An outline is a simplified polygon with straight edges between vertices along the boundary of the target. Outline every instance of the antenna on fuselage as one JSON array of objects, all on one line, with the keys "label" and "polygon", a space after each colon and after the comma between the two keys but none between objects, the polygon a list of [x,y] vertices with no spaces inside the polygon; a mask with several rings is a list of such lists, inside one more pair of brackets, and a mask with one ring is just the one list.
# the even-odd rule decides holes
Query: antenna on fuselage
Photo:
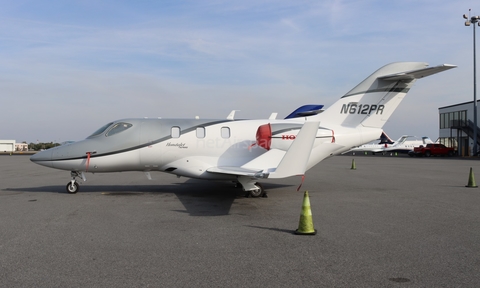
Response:
[{"label": "antenna on fuselage", "polygon": [[227,117],[228,120],[234,120],[235,115],[236,111],[241,111],[239,110],[232,110],[228,116]]}]

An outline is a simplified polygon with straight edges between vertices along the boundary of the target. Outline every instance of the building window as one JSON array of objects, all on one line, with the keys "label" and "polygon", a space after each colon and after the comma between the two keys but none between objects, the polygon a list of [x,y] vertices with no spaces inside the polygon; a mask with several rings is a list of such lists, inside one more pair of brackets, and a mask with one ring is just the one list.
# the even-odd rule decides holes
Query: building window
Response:
[{"label": "building window", "polygon": [[460,111],[460,116],[459,120],[461,120],[465,122],[467,121],[467,119],[466,110],[462,110],[464,111]]},{"label": "building window", "polygon": [[467,125],[466,110],[461,110],[463,111],[457,111],[445,113],[441,113],[439,121],[440,121],[440,126],[439,124],[440,129],[447,129],[453,127],[465,126]]}]

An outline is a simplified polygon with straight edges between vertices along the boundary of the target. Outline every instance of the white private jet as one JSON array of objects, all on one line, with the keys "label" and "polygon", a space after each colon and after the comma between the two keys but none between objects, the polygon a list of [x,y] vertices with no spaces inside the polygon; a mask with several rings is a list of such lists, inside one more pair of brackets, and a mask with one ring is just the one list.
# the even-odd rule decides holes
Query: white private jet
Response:
[{"label": "white private jet", "polygon": [[347,151],[358,145],[375,140],[382,132],[382,128],[416,80],[457,66],[447,64],[431,67],[422,62],[398,62],[383,66],[343,96],[325,111],[315,106],[307,106],[307,111],[301,109],[285,119],[276,119],[236,120],[233,112],[224,120],[182,119],[126,119],[113,121],[103,126],[84,140],[56,147],[37,153],[30,158],[34,163],[57,169],[70,171],[71,179],[66,186],[68,193],[75,193],[79,190],[78,177],[86,181],[85,172],[95,173],[129,171],[144,171],[150,180],[150,173],[156,171],[170,173],[179,176],[211,180],[229,180],[241,185],[248,195],[255,197],[266,195],[259,181],[295,176],[304,176],[306,171],[327,157]]},{"label": "white private jet", "polygon": [[[364,144],[354,148],[344,153],[351,152],[361,152],[370,153],[374,155],[377,153],[382,153],[382,154],[395,152],[402,153],[407,153],[413,150],[413,148],[420,145],[423,145],[434,142],[428,137],[422,137],[422,140],[414,139],[416,140],[407,140],[407,139],[416,136],[402,135],[398,140],[390,142],[381,141],[381,142],[377,144],[373,143]],[[381,135],[386,135],[385,133]]]},{"label": "white private jet", "polygon": [[[402,136],[401,140],[389,147],[385,148],[384,153],[390,152],[407,153],[410,151],[412,151],[414,147],[431,143],[434,143],[429,137],[425,136],[420,140],[417,139],[413,140],[405,140],[409,137],[416,137],[414,136]],[[407,138],[402,138],[405,137]]]}]

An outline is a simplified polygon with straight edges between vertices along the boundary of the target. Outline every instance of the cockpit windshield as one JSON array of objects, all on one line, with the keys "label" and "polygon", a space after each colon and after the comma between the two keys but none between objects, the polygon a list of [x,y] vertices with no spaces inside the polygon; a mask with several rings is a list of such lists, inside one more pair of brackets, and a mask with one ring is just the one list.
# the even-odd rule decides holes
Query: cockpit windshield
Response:
[{"label": "cockpit windshield", "polygon": [[99,135],[104,133],[106,130],[105,136],[108,137],[117,134],[126,130],[133,126],[132,124],[124,122],[120,122],[116,123],[114,122],[110,122],[100,128],[88,137],[86,139],[91,138]]},{"label": "cockpit windshield", "polygon": [[123,122],[119,122],[121,123],[116,123],[105,135],[108,137],[119,133],[124,131],[133,126],[132,124]]},{"label": "cockpit windshield", "polygon": [[103,126],[97,130],[92,134],[88,137],[87,138],[87,139],[101,134],[110,126],[115,122],[111,122]]}]

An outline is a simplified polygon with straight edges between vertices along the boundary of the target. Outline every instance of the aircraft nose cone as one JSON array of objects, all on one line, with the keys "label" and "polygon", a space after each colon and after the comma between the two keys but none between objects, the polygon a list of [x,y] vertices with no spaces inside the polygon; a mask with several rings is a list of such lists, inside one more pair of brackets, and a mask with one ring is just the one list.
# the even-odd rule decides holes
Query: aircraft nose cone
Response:
[{"label": "aircraft nose cone", "polygon": [[30,160],[35,163],[41,165],[49,167],[53,167],[52,158],[52,150],[51,149],[47,150],[38,152],[30,157]]}]

